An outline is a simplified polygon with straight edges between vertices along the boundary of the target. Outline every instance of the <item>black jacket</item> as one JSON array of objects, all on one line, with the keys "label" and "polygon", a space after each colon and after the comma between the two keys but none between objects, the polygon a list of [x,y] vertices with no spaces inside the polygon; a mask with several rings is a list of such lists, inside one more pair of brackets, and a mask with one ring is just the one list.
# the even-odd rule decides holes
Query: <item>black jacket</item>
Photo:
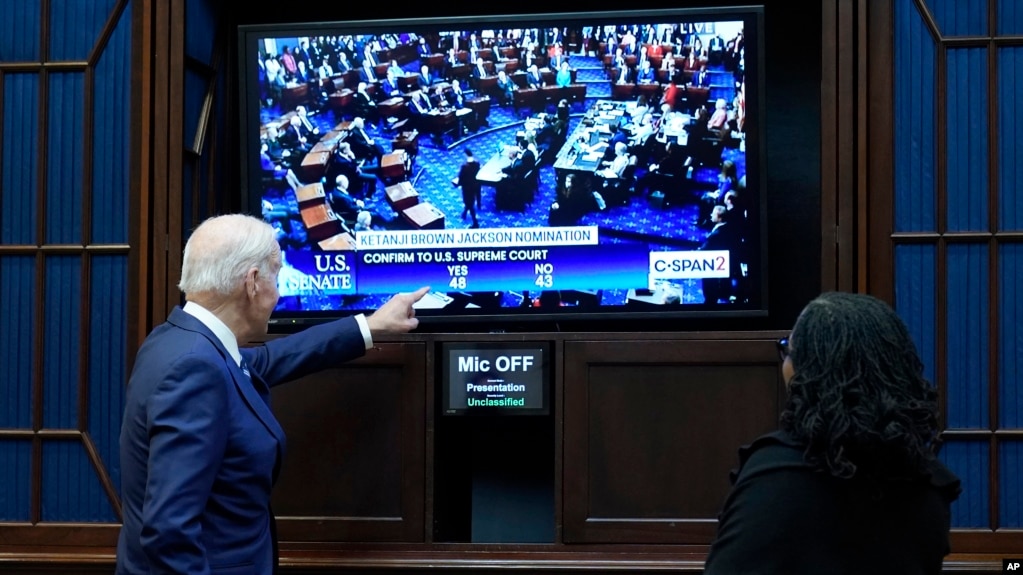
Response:
[{"label": "black jacket", "polygon": [[733,476],[733,488],[719,517],[718,533],[706,562],[705,575],[768,574],[800,575],[889,574],[896,575],[941,574],[943,557],[949,553],[950,505],[960,493],[960,480],[940,462],[932,460],[926,473],[913,478],[874,481],[858,477],[840,480],[804,461],[802,446],[782,431],[763,436],[740,450],[740,469]]}]

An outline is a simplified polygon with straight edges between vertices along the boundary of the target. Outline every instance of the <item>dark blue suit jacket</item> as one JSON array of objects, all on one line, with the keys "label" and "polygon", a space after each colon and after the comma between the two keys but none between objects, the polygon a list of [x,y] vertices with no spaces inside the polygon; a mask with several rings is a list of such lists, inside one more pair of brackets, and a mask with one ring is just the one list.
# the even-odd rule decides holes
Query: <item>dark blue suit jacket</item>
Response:
[{"label": "dark blue suit jacket", "polygon": [[120,441],[123,524],[118,544],[116,574],[209,573],[260,575],[273,572],[270,496],[285,446],[285,435],[270,409],[270,387],[365,354],[365,341],[353,317],[314,327],[294,335],[269,341],[266,345],[239,350],[252,376],[245,375],[215,335],[196,318],[176,307],[165,323],[155,328],[140,348],[129,383]]}]

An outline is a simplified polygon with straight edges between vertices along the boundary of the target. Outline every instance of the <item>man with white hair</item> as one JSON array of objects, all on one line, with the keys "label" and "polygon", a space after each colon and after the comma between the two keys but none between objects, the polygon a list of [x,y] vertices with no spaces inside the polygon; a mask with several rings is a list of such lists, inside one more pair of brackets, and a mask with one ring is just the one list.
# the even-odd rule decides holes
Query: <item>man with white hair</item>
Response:
[{"label": "man with white hair", "polygon": [[378,334],[407,332],[418,326],[413,306],[429,289],[394,296],[370,316],[354,316],[321,325],[253,347],[241,347],[265,335],[269,318],[278,301],[277,277],[283,263],[274,228],[256,217],[234,214],[207,219],[193,232],[185,247],[180,285],[188,303],[173,310],[165,323],[153,329],[139,350],[128,385],[120,442],[123,524],[117,545],[117,575],[160,573],[211,573],[211,566],[235,564],[247,574],[268,575],[276,571],[276,528],[270,508],[270,495],[284,451],[285,435],[270,409],[270,388],[365,354]]}]

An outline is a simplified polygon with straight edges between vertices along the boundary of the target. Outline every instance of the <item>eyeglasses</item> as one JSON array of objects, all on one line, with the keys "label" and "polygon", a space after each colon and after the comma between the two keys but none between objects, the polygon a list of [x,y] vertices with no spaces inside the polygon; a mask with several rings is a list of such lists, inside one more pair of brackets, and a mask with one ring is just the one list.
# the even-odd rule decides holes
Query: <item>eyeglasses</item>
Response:
[{"label": "eyeglasses", "polygon": [[776,345],[780,360],[783,362],[790,356],[789,339],[788,337],[783,337],[776,341]]}]

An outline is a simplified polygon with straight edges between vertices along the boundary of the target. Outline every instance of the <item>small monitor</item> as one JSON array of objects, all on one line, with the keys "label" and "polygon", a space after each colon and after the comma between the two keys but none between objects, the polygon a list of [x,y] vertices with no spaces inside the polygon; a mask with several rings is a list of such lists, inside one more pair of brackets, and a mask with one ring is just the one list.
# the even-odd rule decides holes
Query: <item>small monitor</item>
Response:
[{"label": "small monitor", "polygon": [[551,352],[549,342],[459,342],[442,344],[441,411],[442,415],[548,415],[550,410]]}]

